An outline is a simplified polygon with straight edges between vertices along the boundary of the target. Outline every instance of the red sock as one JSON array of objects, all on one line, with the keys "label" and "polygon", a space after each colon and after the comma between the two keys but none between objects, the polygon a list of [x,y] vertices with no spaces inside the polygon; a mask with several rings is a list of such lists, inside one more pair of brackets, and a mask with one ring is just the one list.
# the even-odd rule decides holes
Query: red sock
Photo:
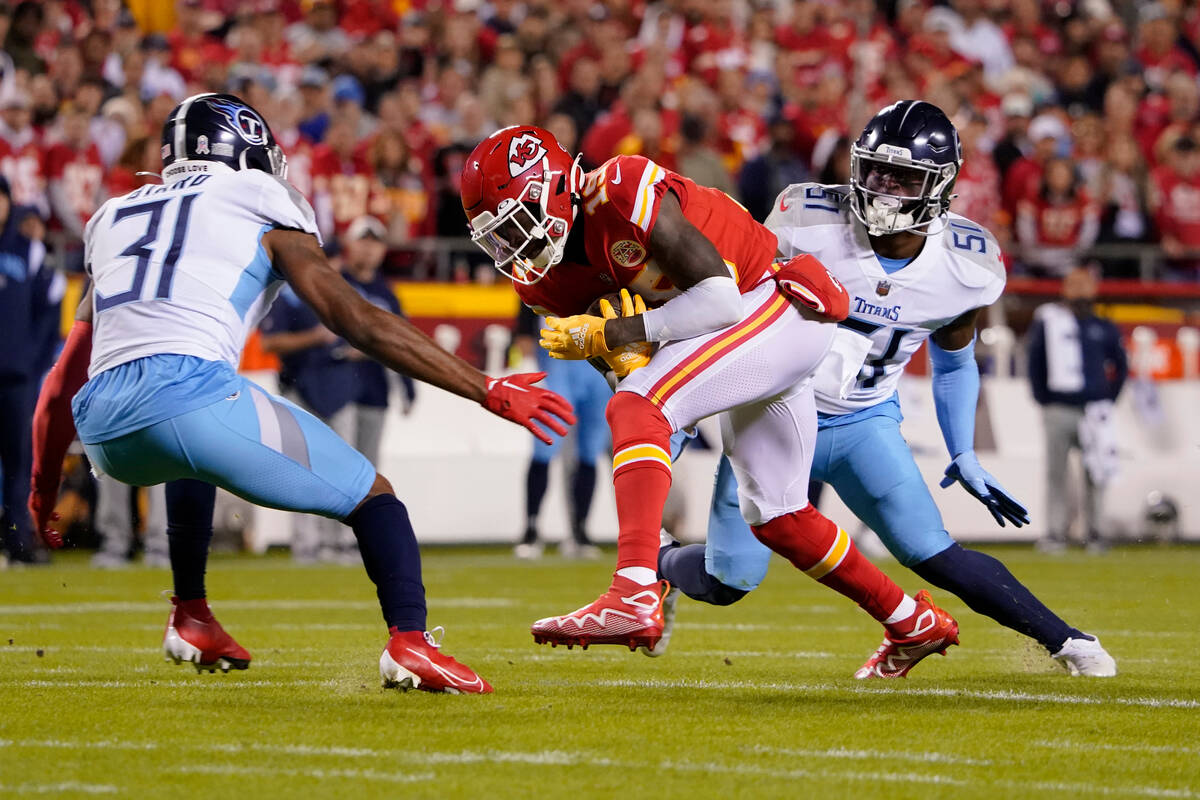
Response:
[{"label": "red sock", "polygon": [[660,411],[647,399],[628,391],[618,391],[607,405],[606,415],[612,432],[614,458],[613,479],[619,525],[617,570],[629,567],[645,567],[656,569],[663,508],[671,485],[670,446],[671,427]]},{"label": "red sock", "polygon": [[777,517],[760,526],[752,526],[755,535],[770,548],[785,557],[806,574],[855,601],[874,618],[881,622],[888,618],[899,605],[904,596],[903,590],[862,555],[844,531],[810,505],[804,509]]}]

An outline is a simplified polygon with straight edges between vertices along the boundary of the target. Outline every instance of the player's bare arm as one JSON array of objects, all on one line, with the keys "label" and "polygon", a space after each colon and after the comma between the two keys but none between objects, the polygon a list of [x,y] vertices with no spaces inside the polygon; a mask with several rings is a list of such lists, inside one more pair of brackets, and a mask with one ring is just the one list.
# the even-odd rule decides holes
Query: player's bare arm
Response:
[{"label": "player's bare arm", "polygon": [[295,230],[277,229],[264,234],[262,242],[272,261],[303,300],[307,302],[324,324],[356,347],[391,368],[476,402],[483,402],[487,391],[488,378],[465,361],[445,351],[412,324],[375,306],[364,299],[344,280],[328,261],[313,235]]},{"label": "player's bare arm", "polygon": [[503,379],[490,378],[456,356],[447,352],[408,321],[373,305],[352,288],[329,263],[314,236],[297,230],[275,229],[263,235],[262,242],[272,262],[328,328],[368,355],[393,369],[481,404],[491,412],[526,427],[545,443],[552,439],[539,425],[562,436],[566,434],[565,425],[576,422],[570,404],[554,393],[533,386],[545,373],[508,376]]},{"label": "player's bare arm", "polygon": [[76,310],[74,319],[78,322],[91,323],[93,320],[93,285],[89,284]]},{"label": "player's bare arm", "polygon": [[964,313],[954,320],[933,333],[932,338],[939,347],[946,351],[957,351],[969,345],[974,337],[978,318],[983,309],[977,308]]},{"label": "player's bare arm", "polygon": [[[711,278],[729,279],[729,301],[713,309],[713,330],[738,321],[741,310],[738,291],[728,268],[716,248],[709,239],[687,220],[675,195],[668,191],[662,198],[657,219],[649,234],[647,250],[665,276],[685,292],[705,280]],[[605,341],[610,349],[648,339],[644,314],[610,320],[605,327]]]}]

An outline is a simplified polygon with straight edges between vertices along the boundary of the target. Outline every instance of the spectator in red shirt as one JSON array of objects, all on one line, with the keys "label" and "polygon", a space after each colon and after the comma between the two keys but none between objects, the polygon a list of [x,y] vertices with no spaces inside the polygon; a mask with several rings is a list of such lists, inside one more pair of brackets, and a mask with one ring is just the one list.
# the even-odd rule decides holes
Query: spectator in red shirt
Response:
[{"label": "spectator in red shirt", "polygon": [[[334,117],[328,128],[325,142],[314,147],[312,168],[314,203],[318,224],[326,238],[344,231],[355,218],[368,214],[382,216],[386,214],[386,199],[368,161],[358,149],[352,121]],[[379,214],[381,202],[384,214]]]},{"label": "spectator in red shirt", "polygon": [[1169,160],[1154,170],[1151,179],[1150,206],[1160,233],[1163,250],[1169,258],[1167,266],[1169,278],[1195,280],[1196,269],[1200,264],[1200,148],[1195,140],[1189,137],[1181,137],[1174,142]]},{"label": "spectator in red shirt", "polygon": [[0,111],[0,171],[10,184],[13,204],[19,206],[28,206],[36,208],[43,219],[49,217],[49,206],[46,195],[44,160],[40,137],[32,125],[32,113],[29,96],[18,91],[6,98]]},{"label": "spectator in red shirt", "polygon": [[1164,88],[1167,77],[1174,71],[1181,70],[1195,76],[1197,72],[1196,63],[1179,44],[1179,29],[1177,21],[1170,15],[1162,2],[1141,3],[1138,12],[1139,18],[1138,45],[1135,56],[1144,69],[1144,77],[1147,85],[1154,90]]},{"label": "spectator in red shirt", "polygon": [[53,222],[65,232],[70,244],[81,244],[84,226],[99,206],[104,195],[103,190],[104,168],[97,146],[90,140],[87,113],[75,103],[66,103],[60,113],[62,139],[46,152],[45,160],[49,199],[53,214]]},{"label": "spectator in red shirt", "polygon": [[1014,218],[1020,201],[1033,197],[1040,190],[1044,166],[1059,150],[1060,142],[1068,140],[1067,128],[1057,116],[1047,113],[1034,118],[1029,125],[1029,139],[1032,145],[1029,154],[1020,158],[1011,165],[1004,177],[1003,200],[1004,209]]},{"label": "spectator in red shirt", "polygon": [[1099,220],[1096,208],[1083,189],[1078,175],[1071,161],[1063,158],[1052,158],[1045,163],[1040,189],[1036,194],[1021,201],[1018,210],[1016,226],[1022,261],[1032,274],[1042,277],[1061,277],[1080,265],[1083,253],[1094,244],[1099,231]]},{"label": "spectator in red shirt", "polygon": [[379,181],[382,193],[386,196],[390,214],[385,220],[388,232],[387,241],[398,244],[422,235],[432,235],[431,218],[431,188],[427,168],[418,156],[410,151],[402,135],[397,131],[384,129],[373,140],[367,153],[369,163]]},{"label": "spectator in red shirt", "polygon": [[833,43],[829,32],[819,24],[819,5],[813,0],[801,0],[793,3],[791,19],[788,25],[779,27],[776,31],[775,41],[782,55],[782,68],[785,75],[799,71],[816,69],[826,62],[830,56],[845,57],[846,53],[836,54],[829,53]]}]

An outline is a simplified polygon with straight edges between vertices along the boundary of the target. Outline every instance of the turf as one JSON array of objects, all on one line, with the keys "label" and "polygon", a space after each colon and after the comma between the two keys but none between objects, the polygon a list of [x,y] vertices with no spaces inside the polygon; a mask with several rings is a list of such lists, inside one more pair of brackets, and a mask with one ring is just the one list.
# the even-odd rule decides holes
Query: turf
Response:
[{"label": "turf", "polygon": [[[159,652],[168,574],[159,570],[94,571],[79,554],[47,568],[0,573],[0,795],[318,797],[748,797],[1200,797],[1200,680],[1194,668],[1200,548],[1117,550],[1105,557],[1045,557],[1017,548],[994,551],[1069,621],[1101,635],[1122,670],[1113,680],[1070,679],[1037,647],[948,598],[937,598],[960,619],[963,646],[922,663],[906,681],[859,683],[848,677],[878,643],[879,628],[848,602],[776,561],[765,586],[734,607],[714,609],[683,600],[671,652],[656,661],[612,646],[569,651],[533,645],[528,622],[587,603],[605,586],[607,566],[558,560],[519,564],[498,550],[431,549],[424,558],[432,625],[446,626],[445,649],[489,677],[497,692],[489,697],[457,697],[381,690],[376,665],[385,638],[370,586],[360,568],[292,566],[284,557],[215,557],[210,569],[209,592],[220,620],[256,657],[249,671],[210,675],[164,663]],[[917,578],[894,564],[884,566],[911,591]]]}]

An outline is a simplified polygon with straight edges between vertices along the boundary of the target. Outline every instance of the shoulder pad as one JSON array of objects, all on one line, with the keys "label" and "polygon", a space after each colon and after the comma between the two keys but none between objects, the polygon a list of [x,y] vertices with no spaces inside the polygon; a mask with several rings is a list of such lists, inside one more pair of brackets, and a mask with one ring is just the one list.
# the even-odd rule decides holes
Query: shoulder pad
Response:
[{"label": "shoulder pad", "polygon": [[600,192],[606,201],[595,207],[598,212],[601,208],[607,213],[614,214],[647,232],[655,215],[657,200],[655,186],[669,175],[667,170],[644,156],[614,156],[594,173],[602,184],[589,181],[585,189],[584,210],[589,208],[589,192]]},{"label": "shoulder pad", "polygon": [[778,197],[764,225],[774,230],[776,225],[780,227],[798,228],[846,223],[850,214],[848,202],[850,187],[843,185],[823,185],[813,181],[789,185]]},{"label": "shoulder pad", "polygon": [[852,221],[848,200],[848,187],[826,185],[811,182],[790,185],[778,197],[764,224],[778,239],[777,251],[784,256],[789,257],[805,252],[811,253],[819,251],[844,237],[846,228]]},{"label": "shoulder pad", "polygon": [[285,180],[260,170],[246,170],[241,173],[260,186],[259,212],[273,223],[289,228],[293,228],[314,234],[321,239],[316,220],[315,212],[308,200],[293,186]]},{"label": "shoulder pad", "polygon": [[984,227],[951,212],[947,218],[946,228],[941,234],[942,245],[950,256],[949,260],[956,276],[966,287],[978,289],[994,289],[996,297],[1002,291],[1007,276],[999,244],[994,235]]}]

